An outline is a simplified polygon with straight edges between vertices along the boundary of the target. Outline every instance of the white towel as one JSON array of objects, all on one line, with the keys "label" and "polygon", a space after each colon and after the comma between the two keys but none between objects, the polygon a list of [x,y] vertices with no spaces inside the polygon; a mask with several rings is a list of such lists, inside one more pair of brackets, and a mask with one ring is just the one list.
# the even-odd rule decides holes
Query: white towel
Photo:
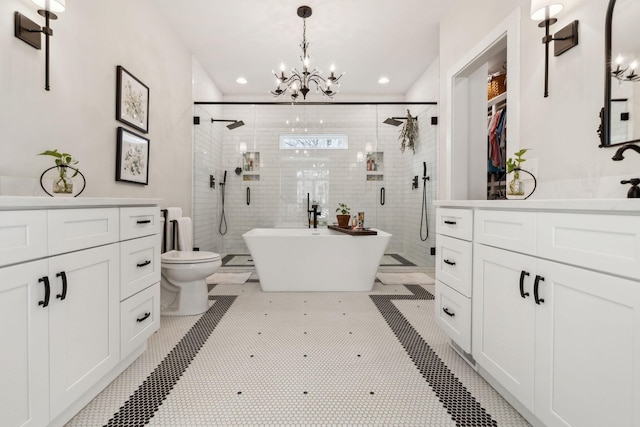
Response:
[{"label": "white towel", "polygon": [[187,217],[176,218],[176,221],[178,232],[176,248],[179,251],[193,251],[193,239],[192,222],[191,218]]},{"label": "white towel", "polygon": [[173,241],[173,225],[172,221],[183,216],[181,207],[167,207],[167,216],[165,222],[165,228],[166,246],[167,244],[166,250],[169,251],[173,249],[177,249]]}]

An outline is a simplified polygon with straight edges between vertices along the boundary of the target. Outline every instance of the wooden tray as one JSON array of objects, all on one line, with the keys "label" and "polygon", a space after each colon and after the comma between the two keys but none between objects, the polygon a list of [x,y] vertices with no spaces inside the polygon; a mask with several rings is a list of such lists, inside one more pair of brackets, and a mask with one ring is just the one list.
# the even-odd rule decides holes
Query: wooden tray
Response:
[{"label": "wooden tray", "polygon": [[329,229],[337,231],[354,236],[356,236],[377,235],[377,231],[369,229],[360,229],[342,228],[338,226],[330,225],[328,225],[328,229]]}]

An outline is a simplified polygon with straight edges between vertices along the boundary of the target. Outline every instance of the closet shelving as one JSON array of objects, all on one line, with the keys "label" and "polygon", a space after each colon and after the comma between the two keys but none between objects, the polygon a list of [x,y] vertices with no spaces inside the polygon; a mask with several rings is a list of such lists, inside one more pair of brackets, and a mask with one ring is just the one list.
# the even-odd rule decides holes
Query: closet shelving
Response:
[{"label": "closet shelving", "polygon": [[[505,198],[506,190],[506,173],[504,172],[490,171],[488,166],[487,176],[487,200],[502,198]],[[490,145],[491,145],[489,136],[491,132],[489,125],[492,121],[492,117],[507,106],[507,93],[506,91],[488,101],[488,112],[487,153],[490,153]],[[506,142],[499,143],[500,155],[500,164],[499,169],[506,171]],[[490,164],[490,158],[488,158],[488,165]]]}]

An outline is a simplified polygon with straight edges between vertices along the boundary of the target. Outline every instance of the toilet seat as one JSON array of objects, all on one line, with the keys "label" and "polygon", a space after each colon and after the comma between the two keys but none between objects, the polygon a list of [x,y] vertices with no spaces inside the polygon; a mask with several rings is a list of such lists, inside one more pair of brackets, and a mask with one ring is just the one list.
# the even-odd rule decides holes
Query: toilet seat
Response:
[{"label": "toilet seat", "polygon": [[180,251],[172,250],[161,255],[161,263],[166,265],[169,264],[177,265],[182,264],[193,264],[206,263],[220,260],[221,256],[217,253],[202,251]]}]

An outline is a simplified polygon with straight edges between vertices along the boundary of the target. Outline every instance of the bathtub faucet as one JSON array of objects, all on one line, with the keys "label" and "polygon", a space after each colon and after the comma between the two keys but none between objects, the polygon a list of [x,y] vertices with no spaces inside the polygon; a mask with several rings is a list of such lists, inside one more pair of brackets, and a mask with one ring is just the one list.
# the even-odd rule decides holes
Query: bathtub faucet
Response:
[{"label": "bathtub faucet", "polygon": [[313,217],[313,228],[317,228],[318,224],[318,206],[317,204],[313,204],[311,210],[308,210],[309,228],[311,228],[311,224],[310,219],[311,221],[311,214]]}]

